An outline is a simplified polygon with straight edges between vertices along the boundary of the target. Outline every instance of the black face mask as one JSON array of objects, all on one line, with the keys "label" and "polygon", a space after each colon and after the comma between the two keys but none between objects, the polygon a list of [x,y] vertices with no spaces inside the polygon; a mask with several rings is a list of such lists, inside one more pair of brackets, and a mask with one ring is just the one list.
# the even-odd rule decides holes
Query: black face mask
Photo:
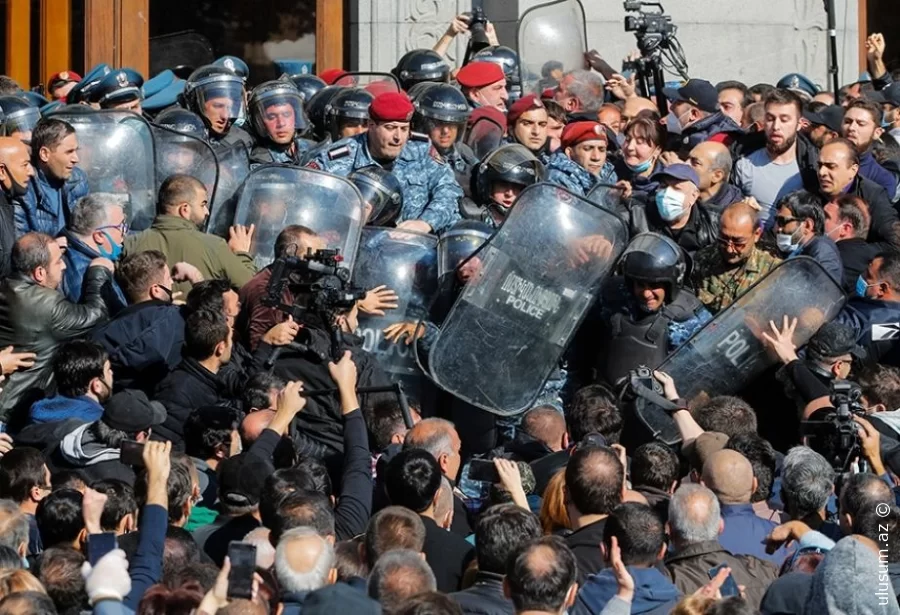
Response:
[{"label": "black face mask", "polygon": [[11,198],[23,197],[27,192],[27,183],[24,185],[18,183],[10,172],[8,168],[4,166],[5,170],[8,177],[11,185],[9,189],[8,188],[8,193]]}]

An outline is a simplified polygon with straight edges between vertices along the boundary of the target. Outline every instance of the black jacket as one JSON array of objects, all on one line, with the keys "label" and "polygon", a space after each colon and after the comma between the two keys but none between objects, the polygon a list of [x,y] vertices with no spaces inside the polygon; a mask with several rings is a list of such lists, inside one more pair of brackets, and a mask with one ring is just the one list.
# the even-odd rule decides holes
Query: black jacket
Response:
[{"label": "black jacket", "polygon": [[2,189],[0,189],[0,280],[7,278],[10,274],[12,270],[11,265],[11,254],[13,245],[16,239],[16,232],[14,214],[14,206]]},{"label": "black jacket", "polygon": [[699,202],[699,204],[708,210],[717,214],[721,214],[722,210],[729,205],[733,203],[738,202],[744,199],[744,194],[738,187],[730,183],[725,183],[713,197],[705,201]]},{"label": "black jacket", "polygon": [[338,541],[351,539],[365,532],[372,509],[373,486],[367,427],[360,409],[343,416],[344,460],[341,488],[334,511],[335,534]]},{"label": "black jacket", "polygon": [[465,570],[474,557],[474,547],[461,537],[438,526],[436,522],[430,518],[421,515],[421,519],[425,526],[425,539],[423,550],[427,562],[435,575],[438,591],[446,593],[455,592],[460,589],[463,576]]},{"label": "black jacket", "polygon": [[882,244],[884,248],[891,247],[900,250],[900,233],[893,227],[898,220],[898,214],[894,207],[888,194],[881,186],[861,176],[857,176],[848,193],[860,197],[868,204],[871,221],[869,233],[866,241]]},{"label": "black jacket", "polygon": [[549,482],[558,471],[565,469],[569,459],[569,450],[561,450],[532,461],[530,465],[536,481],[534,494],[542,496]]},{"label": "black jacket", "polygon": [[[819,150],[809,139],[805,134],[798,132],[796,141],[797,149],[797,161],[804,189],[813,193],[819,193],[818,166],[818,160]],[[732,154],[735,165],[740,157],[746,156],[766,146],[765,132],[746,133],[732,148]]]},{"label": "black jacket", "polygon": [[735,140],[743,136],[744,132],[738,124],[728,116],[718,111],[681,130],[681,134],[671,134],[667,147],[668,151],[676,151],[684,159],[695,146],[718,134],[727,133]]},{"label": "black jacket", "polygon": [[845,292],[851,293],[855,290],[855,286],[858,278],[866,269],[868,265],[882,250],[878,245],[869,243],[861,238],[851,238],[838,241],[837,246],[843,265],[843,274],[842,285]]},{"label": "black jacket", "polygon": [[565,538],[566,543],[572,551],[577,561],[580,583],[584,582],[588,576],[595,574],[606,567],[599,545],[603,542],[603,536],[606,520],[605,518],[578,529]]},{"label": "black jacket", "polygon": [[671,229],[662,219],[651,194],[650,202],[643,202],[639,199],[630,199],[630,231],[632,236],[641,233],[650,231],[660,233],[673,239],[686,252],[690,255],[705,247],[715,243],[719,227],[718,214],[702,206],[695,205],[691,210],[687,224],[683,228],[676,230]]},{"label": "black jacket", "polygon": [[463,615],[514,615],[515,609],[512,601],[504,596],[503,587],[503,575],[479,571],[472,586],[463,591],[451,593],[449,597],[455,601],[461,608]]}]

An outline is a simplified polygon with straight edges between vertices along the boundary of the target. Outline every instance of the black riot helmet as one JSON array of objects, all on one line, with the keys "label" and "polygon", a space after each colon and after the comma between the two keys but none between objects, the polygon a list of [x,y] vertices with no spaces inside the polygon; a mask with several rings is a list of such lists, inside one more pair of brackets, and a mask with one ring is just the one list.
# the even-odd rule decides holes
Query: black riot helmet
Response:
[{"label": "black riot helmet", "polygon": [[281,77],[290,81],[298,90],[306,105],[314,95],[326,87],[326,83],[322,79],[315,75],[309,74],[296,74],[294,75],[285,75]]},{"label": "black riot helmet", "polygon": [[507,81],[507,86],[510,98],[509,102],[510,104],[521,97],[522,93],[519,66],[519,57],[516,51],[506,46],[499,45],[484,48],[472,56],[471,62],[478,61],[483,61],[495,63],[501,67]]},{"label": "black riot helmet", "polygon": [[461,139],[471,110],[467,100],[460,90],[449,84],[436,84],[421,94],[414,104],[416,110],[412,122],[412,127],[414,131],[428,134],[439,125],[453,125],[457,129],[455,141],[447,143],[432,142],[441,153],[445,153],[452,147],[453,143]]},{"label": "black riot helmet", "polygon": [[417,49],[406,53],[399,61],[397,65],[391,72],[400,82],[401,88],[408,91],[412,86],[422,82],[432,82],[445,83],[449,82],[451,68],[445,59],[438,53],[430,49]]},{"label": "black riot helmet", "polygon": [[0,126],[0,136],[10,136],[16,132],[31,133],[34,127],[41,117],[40,110],[31,103],[26,97],[17,95],[0,96],[0,111],[5,118]]},{"label": "black riot helmet", "polygon": [[442,277],[455,271],[457,267],[478,250],[493,234],[491,227],[485,223],[475,220],[461,220],[442,234],[438,242],[438,276]]},{"label": "black riot helmet", "polygon": [[369,107],[375,98],[369,91],[355,86],[354,88],[346,88],[332,98],[326,109],[325,115],[328,128],[334,141],[341,140],[340,131],[345,124],[352,123],[356,124],[360,123],[365,124],[369,118]]},{"label": "black riot helmet", "polygon": [[407,92],[409,98],[414,103],[427,91],[434,87],[441,85],[435,82],[420,82],[420,83],[413,85]]},{"label": "black riot helmet", "polygon": [[155,119],[155,124],[177,132],[185,134],[206,140],[207,136],[206,126],[202,118],[192,111],[178,107],[173,107],[162,112]]},{"label": "black riot helmet", "polygon": [[620,258],[618,266],[619,273],[629,281],[664,284],[666,289],[666,303],[672,302],[682,288],[687,271],[687,264],[684,252],[673,240],[658,233],[648,232],[637,235],[629,244]]},{"label": "black riot helmet", "polygon": [[370,165],[353,171],[347,178],[355,185],[362,195],[366,208],[370,209],[366,222],[367,226],[385,226],[393,223],[399,215],[403,204],[403,198],[400,184],[396,177],[390,172],[377,165]]},{"label": "black riot helmet", "polygon": [[250,94],[248,104],[250,123],[257,137],[283,145],[292,143],[296,135],[305,133],[310,126],[304,110],[302,96],[291,82],[279,80],[265,82],[255,87]]},{"label": "black riot helmet", "polygon": [[307,116],[312,124],[314,139],[318,141],[323,141],[328,133],[328,124],[326,120],[326,110],[332,99],[339,93],[346,89],[345,87],[332,85],[325,87],[311,97],[306,105]]},{"label": "black riot helmet", "polygon": [[[192,73],[186,81],[183,94],[184,106],[200,116],[212,131],[218,133],[225,133],[238,118],[242,117],[244,109],[244,82],[237,74],[222,66],[207,65],[199,68]],[[223,128],[221,121],[226,122]]]},{"label": "black riot helmet", "polygon": [[474,168],[473,177],[473,185],[476,199],[480,205],[499,205],[495,208],[505,216],[508,209],[493,202],[491,198],[492,185],[496,182],[503,182],[525,187],[542,181],[544,177],[544,166],[529,149],[517,143],[502,146],[490,153]]}]

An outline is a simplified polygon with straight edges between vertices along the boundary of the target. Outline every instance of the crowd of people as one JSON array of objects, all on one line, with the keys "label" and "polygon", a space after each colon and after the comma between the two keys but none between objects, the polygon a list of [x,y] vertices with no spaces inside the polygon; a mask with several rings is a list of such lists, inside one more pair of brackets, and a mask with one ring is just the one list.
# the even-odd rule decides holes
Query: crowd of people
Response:
[{"label": "crowd of people", "polygon": [[[764,85],[690,79],[642,97],[633,74],[616,71],[593,50],[578,67],[548,59],[539,76],[528,73],[487,23],[487,40],[457,69],[443,56],[454,37],[468,35],[471,15],[458,16],[434,49],[411,50],[390,73],[372,76],[331,69],[256,84],[242,59],[227,55],[181,79],[169,70],[146,81],[137,71],[100,65],[83,77],[68,71],[52,76],[43,95],[0,77],[0,614],[323,614],[450,615],[793,614],[900,614],[900,73],[888,71],[882,35],[867,38],[868,76],[829,93],[798,73]],[[152,159],[120,146],[147,134]],[[150,167],[150,200],[136,170]]]}]

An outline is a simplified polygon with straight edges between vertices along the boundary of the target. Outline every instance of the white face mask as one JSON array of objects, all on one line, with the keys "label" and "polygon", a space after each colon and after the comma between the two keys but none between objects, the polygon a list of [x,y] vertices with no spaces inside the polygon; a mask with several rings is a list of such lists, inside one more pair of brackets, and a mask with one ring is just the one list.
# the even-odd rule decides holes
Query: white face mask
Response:
[{"label": "white face mask", "polygon": [[685,195],[671,187],[668,187],[657,192],[656,197],[656,202],[659,213],[663,220],[670,222],[677,220],[684,214],[685,209],[684,205]]},{"label": "white face mask", "polygon": [[799,243],[793,239],[797,233],[797,232],[791,234],[779,233],[776,234],[776,244],[779,250],[784,254],[788,254],[794,251]]}]

